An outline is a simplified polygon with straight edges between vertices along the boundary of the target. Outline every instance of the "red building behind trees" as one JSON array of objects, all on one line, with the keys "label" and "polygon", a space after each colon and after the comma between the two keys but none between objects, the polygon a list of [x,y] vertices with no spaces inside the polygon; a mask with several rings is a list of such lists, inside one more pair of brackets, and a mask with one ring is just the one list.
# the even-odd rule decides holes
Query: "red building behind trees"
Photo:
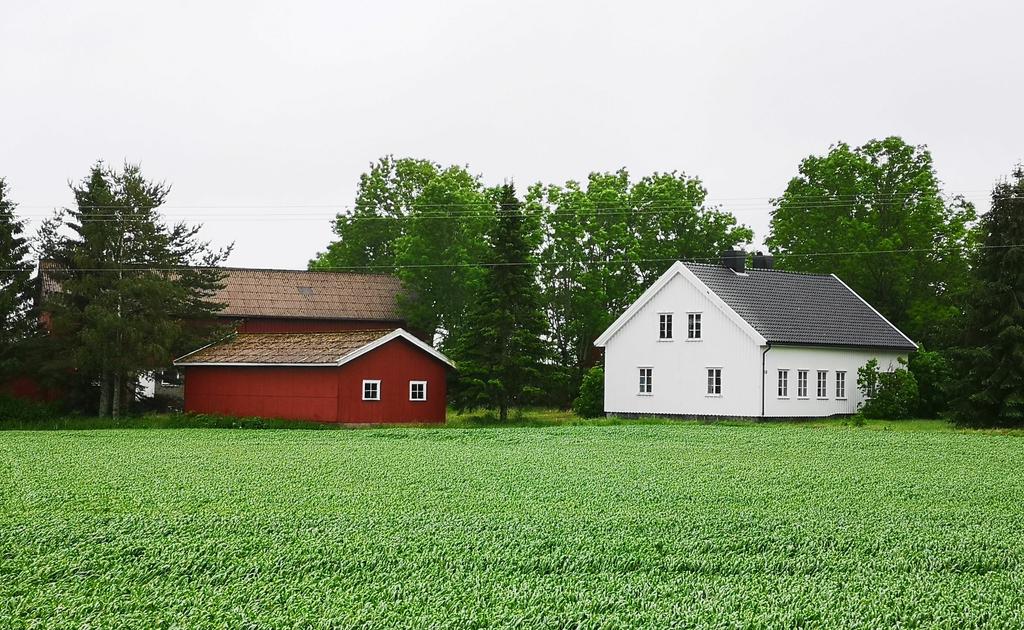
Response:
[{"label": "red building behind trees", "polygon": [[[392,275],[280,270],[224,268],[223,287],[210,300],[225,305],[216,318],[235,332],[224,339],[179,358],[174,364],[184,378],[175,378],[171,371],[156,378],[156,393],[183,397],[185,411],[228,415],[354,423],[444,422],[446,407],[446,377],[452,363],[417,335],[407,332],[398,308],[400,281]],[[45,260],[41,267],[43,299],[61,288],[48,275]],[[364,397],[363,386],[376,397]]]}]

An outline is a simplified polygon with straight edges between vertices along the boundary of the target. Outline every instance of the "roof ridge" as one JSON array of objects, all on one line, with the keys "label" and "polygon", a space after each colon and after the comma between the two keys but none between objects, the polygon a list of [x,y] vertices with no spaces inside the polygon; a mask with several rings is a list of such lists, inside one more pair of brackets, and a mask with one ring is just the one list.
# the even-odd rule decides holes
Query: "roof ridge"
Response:
[{"label": "roof ridge", "polygon": [[[259,272],[282,273],[321,274],[358,276],[378,276],[398,279],[397,275],[389,273],[360,272],[358,271],[342,271],[320,270],[296,269],[264,268],[234,267],[204,267],[207,269],[214,269],[228,271],[250,271]],[[203,267],[193,267],[196,268],[205,268]]]},{"label": "roof ridge", "polygon": [[[828,273],[822,273],[804,272],[772,268],[768,269],[749,267],[744,268],[745,274],[751,271],[760,272],[767,272],[803,276],[826,277],[830,277],[834,274]],[[723,265],[715,263],[695,262],[687,261],[683,260],[682,262],[687,265],[696,265],[704,267],[730,269]]]}]

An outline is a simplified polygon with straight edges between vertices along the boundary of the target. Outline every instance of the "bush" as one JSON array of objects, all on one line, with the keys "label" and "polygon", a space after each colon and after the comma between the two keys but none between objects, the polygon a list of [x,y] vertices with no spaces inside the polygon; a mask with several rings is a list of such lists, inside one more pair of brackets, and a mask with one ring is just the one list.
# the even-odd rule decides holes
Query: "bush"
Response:
[{"label": "bush", "polygon": [[61,411],[57,405],[50,403],[44,403],[27,400],[5,395],[0,395],[0,422],[10,423],[16,425],[42,423],[61,415]]},{"label": "bush", "polygon": [[918,386],[914,376],[906,367],[906,362],[902,357],[899,361],[901,366],[891,371],[880,372],[877,359],[872,359],[858,370],[858,387],[866,399],[859,411],[864,417],[874,419],[905,419],[913,417],[918,406]]},{"label": "bush", "polygon": [[594,366],[584,375],[578,396],[573,403],[573,410],[579,417],[590,418],[604,416],[604,369],[599,366]]},{"label": "bush", "polygon": [[943,354],[933,351],[927,351],[921,348],[910,356],[909,369],[917,383],[919,398],[917,416],[924,418],[934,418],[949,410],[951,390],[953,382],[953,370],[951,362]]}]

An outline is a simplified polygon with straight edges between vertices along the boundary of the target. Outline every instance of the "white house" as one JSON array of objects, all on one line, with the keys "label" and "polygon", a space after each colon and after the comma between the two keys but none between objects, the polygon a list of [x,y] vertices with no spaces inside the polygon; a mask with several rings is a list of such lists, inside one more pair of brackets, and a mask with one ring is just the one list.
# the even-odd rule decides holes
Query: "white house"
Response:
[{"label": "white house", "polygon": [[596,340],[595,345],[605,348],[605,411],[610,414],[631,414],[738,417],[817,417],[854,413],[863,399],[857,387],[857,370],[873,357],[883,370],[895,368],[899,357],[905,357],[917,346],[836,276],[798,273],[771,270],[771,256],[756,256],[753,269],[745,269],[745,252],[725,252],[722,265],[676,262]]}]

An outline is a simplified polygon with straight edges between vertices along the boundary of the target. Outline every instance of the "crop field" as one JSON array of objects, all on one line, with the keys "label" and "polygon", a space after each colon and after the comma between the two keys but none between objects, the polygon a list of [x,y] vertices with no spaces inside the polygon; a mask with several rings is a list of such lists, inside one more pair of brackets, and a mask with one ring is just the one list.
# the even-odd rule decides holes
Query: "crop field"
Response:
[{"label": "crop field", "polygon": [[474,627],[861,626],[1024,627],[1024,437],[949,432],[907,432],[783,425],[688,425],[474,429],[391,429],[350,431],[146,430],[0,432],[0,627]]}]

